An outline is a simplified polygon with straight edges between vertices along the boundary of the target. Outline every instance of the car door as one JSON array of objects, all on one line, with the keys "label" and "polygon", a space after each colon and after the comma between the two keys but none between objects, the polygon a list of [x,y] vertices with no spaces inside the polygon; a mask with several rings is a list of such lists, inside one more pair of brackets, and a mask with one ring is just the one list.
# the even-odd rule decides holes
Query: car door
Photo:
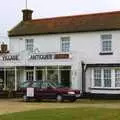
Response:
[{"label": "car door", "polygon": [[42,82],[34,81],[32,85],[32,86],[34,89],[34,97],[37,98],[42,98],[41,83]]},{"label": "car door", "polygon": [[55,89],[51,86],[48,84],[50,83],[44,82],[41,87],[41,89],[42,95],[44,99],[50,99],[55,98],[56,94],[56,93]]}]

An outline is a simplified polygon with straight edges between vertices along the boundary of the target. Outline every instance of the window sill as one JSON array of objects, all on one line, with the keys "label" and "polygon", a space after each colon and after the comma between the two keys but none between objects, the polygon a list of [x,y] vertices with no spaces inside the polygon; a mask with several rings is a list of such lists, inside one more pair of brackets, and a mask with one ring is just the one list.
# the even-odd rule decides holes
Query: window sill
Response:
[{"label": "window sill", "polygon": [[95,88],[88,88],[91,90],[120,90],[120,88],[111,88],[113,87],[109,88],[111,87],[106,88],[108,87],[104,88],[99,88],[93,87]]},{"label": "window sill", "polygon": [[100,52],[99,55],[113,55],[113,52]]}]

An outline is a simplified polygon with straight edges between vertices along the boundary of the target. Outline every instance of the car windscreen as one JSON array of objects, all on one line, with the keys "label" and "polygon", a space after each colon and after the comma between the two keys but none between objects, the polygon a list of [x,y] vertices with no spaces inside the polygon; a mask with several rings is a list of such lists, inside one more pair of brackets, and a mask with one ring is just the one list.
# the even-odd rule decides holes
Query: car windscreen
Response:
[{"label": "car windscreen", "polygon": [[26,88],[30,86],[30,82],[24,82],[20,84],[20,88]]},{"label": "car windscreen", "polygon": [[41,88],[41,83],[39,82],[33,82],[31,85],[31,87],[36,88]]},{"label": "car windscreen", "polygon": [[53,82],[48,82],[48,84],[49,86],[54,88],[63,87],[61,84]]}]

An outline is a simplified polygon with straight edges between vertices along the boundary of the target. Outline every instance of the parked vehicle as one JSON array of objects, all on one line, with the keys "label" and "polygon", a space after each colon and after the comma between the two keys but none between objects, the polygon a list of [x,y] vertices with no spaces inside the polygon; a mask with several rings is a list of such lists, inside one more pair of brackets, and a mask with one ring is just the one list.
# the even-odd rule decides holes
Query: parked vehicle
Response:
[{"label": "parked vehicle", "polygon": [[81,95],[80,90],[74,90],[70,88],[64,87],[58,84],[53,83],[55,82],[47,81],[26,81],[28,82],[23,82],[25,83],[21,84],[20,89],[24,94],[24,101],[28,101],[33,98],[36,99],[40,100],[43,99],[56,99],[56,101],[61,102],[65,100],[68,100],[72,102],[79,98],[80,98]]}]

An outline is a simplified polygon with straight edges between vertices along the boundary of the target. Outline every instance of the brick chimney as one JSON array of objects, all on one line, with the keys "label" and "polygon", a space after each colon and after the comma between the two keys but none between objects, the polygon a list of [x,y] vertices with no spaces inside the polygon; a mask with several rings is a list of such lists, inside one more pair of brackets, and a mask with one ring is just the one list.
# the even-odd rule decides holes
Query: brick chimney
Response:
[{"label": "brick chimney", "polygon": [[24,9],[23,11],[22,9],[23,15],[23,21],[27,21],[32,20],[32,15],[33,11],[28,9]]}]

